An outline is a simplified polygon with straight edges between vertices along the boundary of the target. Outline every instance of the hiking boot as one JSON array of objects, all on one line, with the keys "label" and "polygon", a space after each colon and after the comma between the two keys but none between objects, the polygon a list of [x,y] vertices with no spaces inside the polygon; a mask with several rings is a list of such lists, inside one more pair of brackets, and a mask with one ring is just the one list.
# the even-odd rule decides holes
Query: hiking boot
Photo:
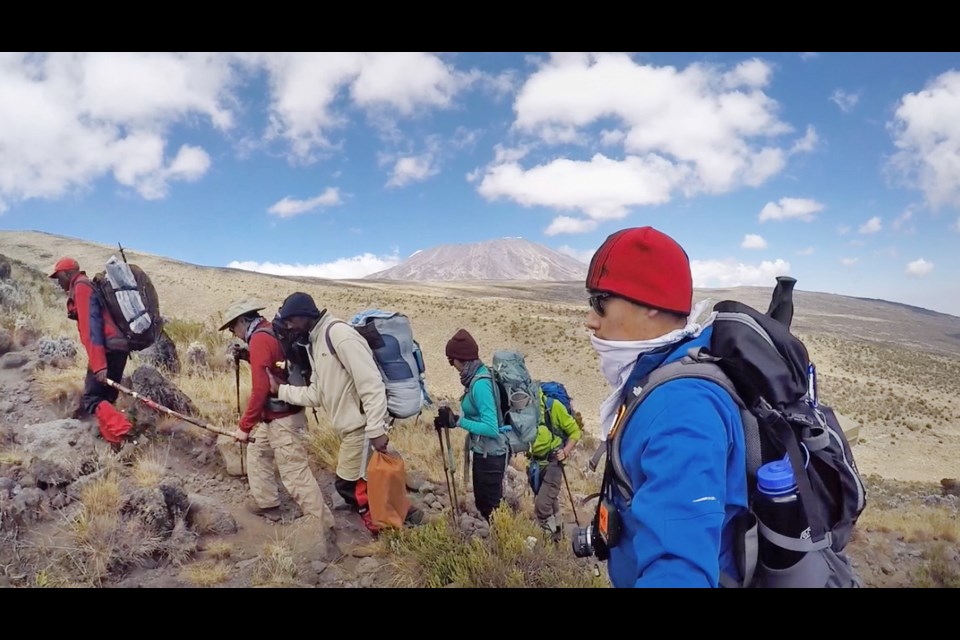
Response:
[{"label": "hiking boot", "polygon": [[247,501],[245,505],[248,511],[256,515],[264,518],[271,522],[278,522],[282,520],[282,513],[279,505],[274,507],[264,508],[259,507],[254,501]]},{"label": "hiking boot", "polygon": [[417,526],[423,523],[424,517],[424,512],[418,508],[411,505],[405,518],[404,524],[410,526]]}]

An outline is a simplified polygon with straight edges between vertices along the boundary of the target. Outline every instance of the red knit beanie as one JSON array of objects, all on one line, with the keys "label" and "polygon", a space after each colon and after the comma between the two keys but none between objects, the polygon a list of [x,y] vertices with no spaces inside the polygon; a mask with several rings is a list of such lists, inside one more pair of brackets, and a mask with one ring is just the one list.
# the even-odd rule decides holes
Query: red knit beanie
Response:
[{"label": "red knit beanie", "polygon": [[463,329],[459,329],[451,339],[447,342],[445,350],[446,356],[450,359],[456,359],[465,362],[479,360],[479,351],[477,343],[469,333]]},{"label": "red knit beanie", "polygon": [[610,235],[595,253],[591,261],[586,281],[586,289],[612,293],[642,305],[683,315],[689,315],[692,304],[692,278],[688,256],[679,244],[667,235],[651,227],[647,226],[620,230]]}]

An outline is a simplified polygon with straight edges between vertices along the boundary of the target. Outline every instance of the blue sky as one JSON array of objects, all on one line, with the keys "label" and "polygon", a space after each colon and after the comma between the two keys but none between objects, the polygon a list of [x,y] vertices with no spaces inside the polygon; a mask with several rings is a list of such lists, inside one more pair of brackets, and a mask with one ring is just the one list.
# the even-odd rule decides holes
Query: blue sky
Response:
[{"label": "blue sky", "polygon": [[0,228],[41,230],[131,248],[199,264],[339,278],[358,277],[389,267],[422,248],[520,235],[587,261],[606,236],[622,227],[652,225],[674,236],[689,252],[697,286],[770,285],[778,273],[795,276],[800,289],[882,298],[960,315],[960,54],[952,53],[110,53],[0,54]]}]

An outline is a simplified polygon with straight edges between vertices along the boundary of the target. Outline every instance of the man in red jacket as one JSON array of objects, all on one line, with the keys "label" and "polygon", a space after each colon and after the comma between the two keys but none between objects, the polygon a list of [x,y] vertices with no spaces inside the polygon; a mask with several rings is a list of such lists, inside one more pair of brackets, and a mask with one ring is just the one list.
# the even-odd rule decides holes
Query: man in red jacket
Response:
[{"label": "man in red jacket", "polygon": [[74,258],[64,257],[58,261],[49,277],[56,280],[62,289],[68,293],[67,306],[67,317],[77,322],[80,339],[89,358],[81,406],[84,411],[96,417],[101,436],[118,452],[125,438],[132,427],[126,416],[112,405],[117,399],[118,391],[106,384],[107,377],[117,383],[121,382],[129,353],[128,343],[114,321],[91,281]]},{"label": "man in red jacket", "polygon": [[308,458],[303,438],[306,427],[304,407],[288,404],[270,396],[270,386],[266,371],[268,367],[277,378],[287,381],[284,353],[270,323],[257,312],[265,307],[254,301],[242,300],[232,304],[225,312],[220,330],[228,330],[237,338],[248,344],[252,383],[252,392],[233,438],[245,443],[255,428],[255,442],[249,445],[247,452],[247,477],[253,500],[247,507],[254,513],[274,522],[281,520],[279,489],[275,477],[275,467],[285,488],[297,502],[305,515],[315,517],[322,530],[334,527],[334,515],[324,502],[321,490],[308,464]]}]

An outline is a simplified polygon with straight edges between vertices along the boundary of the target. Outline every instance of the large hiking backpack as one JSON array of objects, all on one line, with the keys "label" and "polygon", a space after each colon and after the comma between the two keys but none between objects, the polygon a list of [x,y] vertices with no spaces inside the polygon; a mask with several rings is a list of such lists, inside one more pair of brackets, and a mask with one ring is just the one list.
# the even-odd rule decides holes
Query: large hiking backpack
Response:
[{"label": "large hiking backpack", "polygon": [[543,381],[539,383],[540,389],[547,399],[546,408],[549,413],[551,407],[552,401],[558,401],[562,403],[570,416],[574,416],[574,412],[571,399],[565,387],[562,383],[555,381]]},{"label": "large hiking backpack", "polygon": [[[628,503],[634,491],[619,454],[620,444],[631,415],[655,387],[681,377],[699,377],[721,385],[739,406],[744,429],[750,510],[738,524],[736,555],[742,580],[738,582],[722,574],[721,586],[774,587],[840,587],[859,586],[859,581],[844,551],[866,502],[865,490],[848,442],[833,410],[817,400],[814,369],[804,344],[788,330],[793,306],[789,301],[786,321],[776,319],[774,302],[766,315],[740,302],[726,300],[716,304],[710,347],[691,351],[683,358],[654,370],[648,378],[638,384],[606,441],[607,461],[601,493],[611,499],[615,491]],[[786,458],[790,461],[808,528],[798,539],[779,536],[758,519],[753,510],[757,471],[762,464]],[[806,554],[788,570],[769,571],[758,559],[759,535],[783,548]]]},{"label": "large hiking backpack", "polygon": [[493,355],[491,373],[498,388],[496,390],[500,400],[501,431],[505,433],[512,454],[527,453],[536,439],[538,427],[541,422],[540,407],[536,384],[532,379],[526,367],[524,356],[520,352],[508,350],[498,350]]},{"label": "large hiking backpack", "polygon": [[310,347],[308,343],[298,342],[288,334],[277,314],[270,324],[270,331],[265,327],[258,327],[254,333],[263,331],[271,333],[278,341],[285,358],[288,377],[288,384],[295,386],[308,386],[312,373],[308,352]]},{"label": "large hiking backpack", "polygon": [[96,274],[92,280],[93,286],[111,317],[127,341],[131,352],[146,349],[156,342],[162,331],[162,318],[159,311],[159,300],[155,289],[149,277],[139,266],[127,263],[125,257],[122,262],[112,255],[106,264],[105,271]]},{"label": "large hiking backpack", "polygon": [[[292,340],[283,329],[282,325],[276,318],[271,322],[263,322],[254,330],[251,336],[261,333],[265,333],[275,338],[279,342],[285,361],[286,380],[282,383],[294,386],[307,386],[310,380],[311,370],[304,345]],[[268,410],[276,413],[299,412],[303,407],[285,402],[274,396],[269,396],[265,404]]]},{"label": "large hiking backpack", "polygon": [[560,402],[564,407],[568,414],[575,419],[575,413],[573,409],[571,399],[565,387],[562,383],[554,381],[539,382],[539,388],[545,397],[544,410],[544,422],[550,432],[559,437],[566,443],[567,439],[567,435],[560,430],[554,427],[552,420],[552,411],[554,402]]},{"label": "large hiking backpack", "polygon": [[[376,309],[369,309],[356,314],[349,323],[366,341],[370,347],[386,387],[388,412],[393,418],[402,419],[418,415],[424,407],[433,404],[425,388],[425,367],[420,346],[414,338],[409,317],[399,312],[389,312]],[[329,350],[336,356],[329,334],[331,324],[326,331],[326,341]]]}]

